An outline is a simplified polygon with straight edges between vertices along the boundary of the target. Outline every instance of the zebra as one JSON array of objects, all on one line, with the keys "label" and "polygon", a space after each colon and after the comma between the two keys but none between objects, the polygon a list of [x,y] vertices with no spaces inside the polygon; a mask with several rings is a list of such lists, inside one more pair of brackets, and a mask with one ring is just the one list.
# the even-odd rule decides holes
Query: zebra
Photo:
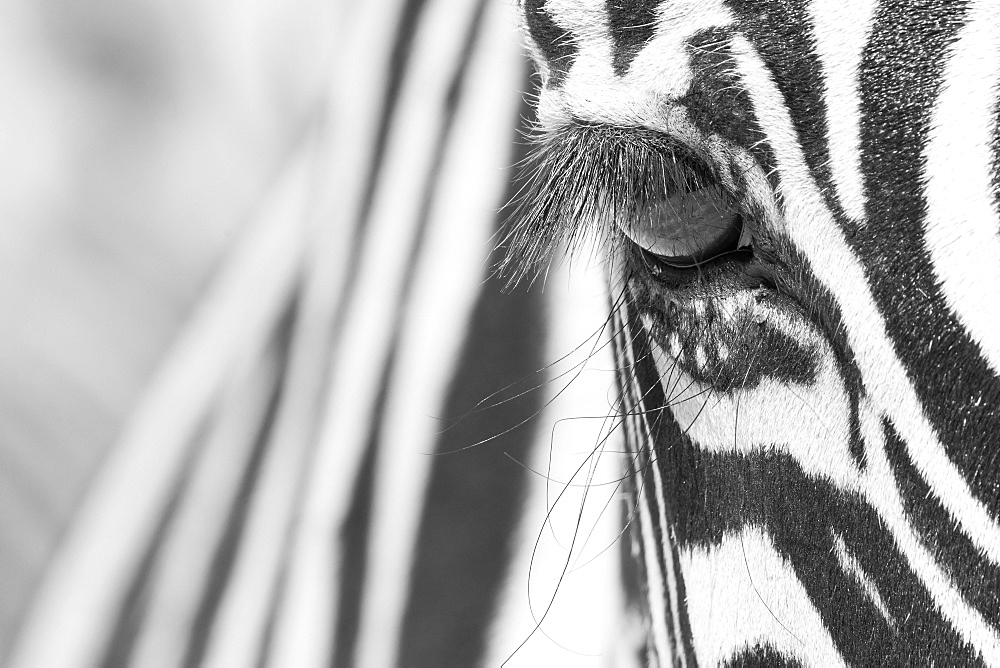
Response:
[{"label": "zebra", "polygon": [[597,236],[614,288],[615,343],[637,506],[634,550],[645,596],[638,598],[650,634],[638,652],[641,665],[995,665],[1000,662],[1000,470],[996,450],[1000,406],[1000,276],[998,272],[1000,7],[991,2],[645,1],[524,0],[521,5],[530,51],[542,75],[533,180],[526,189],[512,254],[532,267],[562,243]]},{"label": "zebra", "polygon": [[[373,0],[357,8],[338,3],[338,50],[330,98],[111,455],[47,571],[7,658],[12,666],[191,666],[600,665],[997,664],[997,466],[989,450],[997,404],[992,260],[995,255],[997,10],[988,2],[624,0],[519,0],[515,20],[505,0]],[[553,431],[515,426],[544,410],[531,374],[592,333],[584,356],[618,371],[587,410],[574,405],[558,417],[596,417],[607,429],[578,439],[589,463],[610,458],[624,432],[624,517],[625,535],[608,543],[622,551],[623,584],[607,567],[573,600],[569,579],[555,578],[554,600],[593,605],[568,625],[619,642],[615,649],[569,641],[552,630],[547,604],[529,609],[523,591],[545,578],[516,568],[542,552],[532,540],[546,530],[522,481],[493,488],[503,456],[473,485],[510,507],[463,563],[443,507],[460,456],[503,450],[538,475],[600,489],[597,479],[544,472]],[[547,266],[553,253],[587,244],[606,268],[605,297],[580,302],[558,291],[559,283],[583,280],[547,269],[544,292],[490,293],[505,279],[483,277],[498,206],[513,197],[519,208],[502,244],[511,281]],[[511,128],[531,112],[517,99],[527,77],[512,29],[517,20],[540,76],[530,156]],[[501,418],[486,420],[479,399],[522,377],[529,380],[495,402]],[[520,192],[498,165],[520,161],[529,168]],[[577,370],[568,391],[595,381]],[[436,609],[445,595],[458,612],[449,617]],[[557,650],[545,660],[525,640]],[[545,329],[577,332],[546,340]]]}]

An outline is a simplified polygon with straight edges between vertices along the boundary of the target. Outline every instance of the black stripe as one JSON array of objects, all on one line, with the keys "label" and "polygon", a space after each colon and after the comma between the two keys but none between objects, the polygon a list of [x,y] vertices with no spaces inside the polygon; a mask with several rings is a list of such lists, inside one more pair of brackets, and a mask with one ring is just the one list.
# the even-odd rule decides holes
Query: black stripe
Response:
[{"label": "black stripe", "polygon": [[545,7],[545,0],[524,0],[524,19],[531,37],[541,52],[549,68],[549,78],[545,85],[555,87],[562,83],[574,61],[578,50],[575,38],[567,31],[557,25]]},{"label": "black stripe", "polygon": [[[483,286],[445,408],[443,425],[451,425],[439,438],[420,529],[410,597],[406,610],[400,657],[402,665],[431,668],[440,665],[444,656],[450,666],[482,665],[489,634],[516,545],[514,541],[527,487],[528,472],[515,462],[528,462],[537,431],[530,425],[502,434],[542,409],[538,391],[514,399],[513,395],[525,389],[522,380],[544,365],[545,319],[541,293],[520,288],[502,295],[504,281],[490,276]],[[514,386],[489,401],[508,401],[486,410],[471,413],[479,400],[514,382]],[[491,437],[496,438],[466,451],[462,449]]]},{"label": "black stripe", "polygon": [[992,185],[994,197],[994,205],[999,212],[1000,210],[1000,96],[997,96],[994,104],[993,113],[993,122],[995,123],[991,140],[992,163],[991,167]]},{"label": "black stripe", "polygon": [[997,439],[1000,429],[1000,381],[950,309],[938,286],[923,236],[926,202],[921,183],[931,112],[940,87],[946,50],[965,20],[965,2],[892,1],[881,4],[870,43],[866,49],[861,68],[862,102],[861,141],[867,224],[849,239],[862,262],[891,341],[946,452],[969,484],[974,495],[987,506],[994,518],[1000,514],[1000,492]]},{"label": "black stripe", "polygon": [[[652,533],[654,555],[648,555],[646,543],[642,540],[644,528],[641,523],[637,528],[640,538],[640,568],[645,568],[649,557],[653,557],[664,580],[662,593],[666,607],[662,612],[664,616],[665,631],[670,648],[679,648],[680,642],[676,636],[675,623],[670,605],[671,593],[663,547],[665,539],[661,528],[666,524],[657,501],[657,487],[653,468],[655,448],[650,446],[655,443],[653,421],[658,414],[655,409],[649,414],[646,407],[653,402],[647,402],[646,392],[640,391],[641,383],[635,382],[630,389],[629,412],[632,426],[626,433],[633,445],[628,449],[635,456],[637,472],[631,492],[637,494],[637,513],[645,511],[648,515]],[[651,585],[647,572],[644,584],[648,594]],[[636,367],[631,367],[630,373],[637,374]],[[647,599],[647,606],[653,604],[652,599]],[[674,572],[679,576],[678,568]],[[665,661],[669,657],[660,657]]]},{"label": "black stripe", "polygon": [[[641,458],[633,451],[623,473],[623,487],[630,502],[626,508],[626,520],[628,524],[628,540],[622,540],[620,544],[622,579],[627,611],[635,610],[643,622],[643,628],[651,628],[649,600],[645,593],[648,588],[647,575],[643,567],[645,560],[640,521],[638,517],[639,508],[635,501],[642,492],[635,470],[637,462],[640,471],[648,465],[647,458]],[[636,388],[625,372],[630,369],[624,348],[628,334],[623,322],[621,310],[609,305],[613,320],[613,331],[620,333],[612,338],[612,343],[616,368],[616,386],[620,400],[621,426],[627,447],[640,447],[644,440],[634,431],[639,418],[635,417],[637,401],[633,394]],[[636,649],[638,655],[635,659],[635,664],[641,666],[651,665],[654,653],[649,643],[651,638],[647,632],[646,642]],[[672,629],[668,629],[672,638]]]},{"label": "black stripe", "polygon": [[[526,462],[536,438],[532,424],[496,436],[531,417],[542,407],[538,391],[509,399],[538,380],[531,374],[543,366],[546,323],[543,295],[518,288],[504,293],[505,281],[490,274],[483,282],[443,411],[443,431],[438,441],[419,532],[410,593],[404,619],[400,651],[401,664],[416,667],[441,665],[445,656],[449,665],[481,665],[489,638],[489,633],[510,564],[527,481],[527,471],[514,462]],[[525,102],[511,125],[517,160],[523,159],[527,146],[515,140],[526,131],[530,110]],[[472,411],[481,399],[507,386],[512,387],[489,400],[489,404],[511,399],[486,410]],[[502,201],[510,201],[515,191],[512,178]],[[494,439],[468,450],[462,449],[496,435]],[[499,213],[496,226],[506,214]]]},{"label": "black stripe", "polygon": [[606,0],[605,4],[609,25],[609,31],[613,44],[613,67],[617,76],[625,76],[634,59],[652,38],[656,29],[657,10],[664,0]]},{"label": "black stripe", "polygon": [[358,219],[354,223],[349,245],[357,250],[348,254],[343,289],[338,298],[332,320],[333,324],[332,340],[336,341],[350,311],[352,296],[356,293],[355,283],[360,273],[359,264],[364,254],[365,233],[379,175],[382,170],[390,128],[411,53],[413,40],[418,20],[427,0],[402,0],[404,4],[399,17],[388,68],[382,101],[379,107],[380,117],[364,192],[361,197]]},{"label": "black stripe", "polygon": [[255,668],[269,668],[271,653],[273,647],[280,611],[280,606],[278,602],[284,600],[289,575],[286,563],[282,563],[282,567],[271,590],[269,607],[265,616],[260,638],[257,643],[258,649]]},{"label": "black stripe", "polygon": [[[163,514],[159,519],[152,539],[146,549],[124,598],[119,606],[114,628],[99,665],[103,668],[115,668],[129,665],[137,641],[146,622],[148,598],[153,581],[154,569],[175,517],[179,503],[186,490],[190,471],[194,457],[192,452],[188,457],[179,481],[172,492]],[[205,426],[203,423],[195,440],[199,448],[205,444]]]},{"label": "black stripe", "polygon": [[[625,347],[635,356],[640,354],[641,345],[635,345],[633,334],[623,323],[620,310],[614,313],[616,334],[613,338],[625,440],[630,463],[625,475],[626,490],[635,514],[629,532],[631,537],[633,562],[629,571],[633,574],[638,591],[632,592],[633,600],[643,616],[647,629],[652,629],[651,606],[648,571],[645,566],[649,556],[656,558],[660,572],[665,574],[665,562],[661,549],[654,555],[647,555],[640,516],[644,511],[649,514],[654,545],[661,545],[661,520],[658,506],[655,502],[655,482],[651,468],[653,452],[647,421],[651,416],[646,414],[643,404],[644,398],[641,386],[636,377],[637,366],[629,362]],[[666,619],[666,634],[671,647],[677,647],[672,612],[669,608],[663,611]],[[645,652],[654,657],[656,653],[650,635]],[[633,317],[629,326],[638,325]],[[664,590],[664,596],[669,597],[669,591]],[[648,659],[639,665],[650,664]],[[626,577],[626,586],[632,580]]]},{"label": "black stripe", "polygon": [[[620,569],[626,613],[642,620],[641,628],[651,629],[648,598],[644,593],[648,586],[645,573],[642,566],[645,562],[639,518],[634,515],[639,509],[631,502],[625,509],[628,513],[624,513],[623,522],[630,522],[625,538],[619,542]],[[652,656],[648,632],[646,641],[634,647],[635,654],[630,665],[645,666],[652,665]],[[636,499],[640,492],[634,473],[626,473],[623,487],[629,499]],[[625,427],[626,438],[632,438],[632,442],[637,442]],[[672,629],[668,629],[672,638]]]},{"label": "black stripe", "polygon": [[338,578],[337,625],[332,630],[330,664],[332,668],[352,666],[358,638],[364,589],[368,574],[367,562],[370,534],[371,513],[374,497],[374,470],[380,447],[387,395],[391,384],[392,371],[395,367],[395,345],[382,370],[374,410],[368,420],[368,437],[347,515],[339,530],[339,536],[330,538],[343,544],[341,556],[341,570]]},{"label": "black stripe", "polygon": [[808,167],[831,211],[841,212],[834,188],[829,163],[829,150],[824,96],[825,85],[808,14],[806,0],[727,0],[727,4],[736,16],[740,31],[745,34],[771,73],[792,121]]},{"label": "black stripe", "polygon": [[[690,453],[675,447],[674,434],[675,422],[668,408],[659,373],[655,365],[649,340],[640,320],[636,316],[638,311],[628,295],[627,308],[632,319],[629,330],[635,365],[625,371],[634,377],[634,384],[642,400],[637,407],[645,412],[651,428],[650,441],[631,444],[630,451],[637,452],[645,450],[651,453],[647,468],[658,465],[663,487],[663,501],[666,517],[662,524],[651,470],[646,471],[643,494],[653,523],[657,547],[668,544],[672,552],[673,574],[678,601],[687,601],[687,595],[683,575],[679,567],[678,540],[676,535],[664,538],[660,526],[667,526],[676,532],[679,527],[680,512],[676,504],[678,498],[675,493],[680,481],[692,468],[690,460],[682,456]],[[681,604],[678,621],[682,636],[677,643],[679,651],[683,652],[690,667],[697,664],[686,606]],[[658,549],[659,568],[666,578],[667,572],[664,557]],[[672,631],[672,612],[668,609],[663,612],[668,621],[668,633]]]},{"label": "black stripe", "polygon": [[804,665],[793,657],[786,656],[769,645],[757,645],[752,648],[748,648],[723,664],[723,668],[797,668]]},{"label": "black stripe", "polygon": [[[629,267],[633,277],[629,284],[630,293],[650,323],[650,334],[665,349],[671,337],[676,336],[680,345],[673,367],[714,393],[728,394],[757,387],[768,378],[787,383],[807,385],[815,381],[820,361],[814,346],[797,340],[768,322],[757,322],[748,308],[735,313],[726,313],[717,304],[703,298],[685,299],[683,293],[661,279],[646,277],[647,272],[640,258]],[[723,278],[716,283],[719,288],[736,294],[743,293],[758,303],[799,315],[803,312],[798,304],[787,299],[783,294],[767,298],[757,290],[725,284]],[[710,282],[715,278],[706,272],[704,282]],[[720,351],[724,345],[726,352],[724,359]]]},{"label": "black stripe", "polygon": [[[689,91],[678,100],[678,105],[686,109],[690,122],[706,137],[717,136],[747,150],[754,157],[777,191],[776,161],[769,143],[756,118],[749,95],[736,70],[731,48],[732,30],[725,28],[711,28],[699,32],[688,40],[687,52],[694,75]],[[732,173],[738,193],[743,186],[746,179],[741,173]]]},{"label": "black stripe", "polygon": [[190,668],[201,666],[214,626],[217,612],[228,584],[240,548],[249,510],[252,504],[263,460],[268,449],[279,405],[282,400],[290,345],[298,314],[297,299],[291,303],[279,326],[273,354],[277,355],[277,367],[279,371],[275,379],[273,392],[256,436],[251,457],[225,524],[225,530],[216,547],[207,579],[209,585],[203,594],[199,608],[191,625],[191,634],[185,653],[183,665]]},{"label": "black stripe", "polygon": [[907,514],[940,567],[948,574],[967,602],[980,612],[988,623],[1000,628],[1000,567],[985,559],[973,543],[956,525],[946,510],[932,494],[929,487],[909,459],[904,442],[889,421],[884,420],[885,447]]}]

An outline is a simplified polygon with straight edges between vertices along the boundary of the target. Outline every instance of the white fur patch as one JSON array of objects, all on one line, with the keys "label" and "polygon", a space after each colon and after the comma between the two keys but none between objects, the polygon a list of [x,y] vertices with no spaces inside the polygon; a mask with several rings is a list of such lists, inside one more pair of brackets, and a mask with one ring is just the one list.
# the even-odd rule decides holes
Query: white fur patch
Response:
[{"label": "white fur patch", "polygon": [[857,222],[863,221],[865,203],[860,162],[859,96],[857,75],[864,47],[868,39],[877,2],[873,0],[845,0],[836,2],[813,2],[809,5],[816,51],[823,69],[830,168],[838,199],[846,215]]},{"label": "white fur patch", "polygon": [[[805,385],[765,378],[753,388],[726,394],[718,394],[683,374],[677,385],[678,391],[667,397],[672,403],[671,409],[681,429],[702,449],[714,452],[753,452],[772,445],[793,456],[807,474],[825,479],[842,489],[856,487],[860,471],[848,451],[848,401],[831,355],[826,354],[815,384]],[[672,363],[658,354],[657,361],[661,374],[677,374]]]},{"label": "white fur patch", "polygon": [[699,661],[702,665],[717,665],[746,649],[758,645],[769,646],[784,656],[796,659],[804,665],[828,667],[845,665],[810,598],[788,562],[775,550],[770,538],[757,528],[747,528],[737,535],[726,535],[718,546],[682,550],[680,556],[687,589],[689,620]]},{"label": "white fur patch", "polygon": [[925,151],[926,165],[925,171],[927,210],[925,240],[941,290],[949,306],[980,349],[996,374],[1000,374],[1000,226],[993,183],[994,153],[990,145],[996,130],[997,89],[1000,79],[1000,5],[988,0],[973,4],[969,21],[951,48],[944,74],[944,82],[933,113],[929,141]]},{"label": "white fur patch", "polygon": [[841,536],[831,529],[832,536],[834,543],[834,553],[843,571],[857,581],[874,606],[883,616],[891,626],[895,626],[895,622],[875,584],[858,561],[850,552],[845,542]]},{"label": "white fur patch", "polygon": [[682,96],[690,85],[692,77],[686,43],[695,33],[708,28],[727,25],[732,21],[731,15],[720,0],[674,0],[663,3],[659,9],[659,21],[652,39],[635,59],[625,77],[618,77],[613,68],[613,42],[609,34],[604,0],[548,0],[546,9],[556,24],[570,32],[575,40],[578,50],[568,75],[559,87],[543,89],[537,109],[540,124],[547,129],[563,126],[573,119],[624,126],[642,126],[665,131],[669,125],[669,101]]}]

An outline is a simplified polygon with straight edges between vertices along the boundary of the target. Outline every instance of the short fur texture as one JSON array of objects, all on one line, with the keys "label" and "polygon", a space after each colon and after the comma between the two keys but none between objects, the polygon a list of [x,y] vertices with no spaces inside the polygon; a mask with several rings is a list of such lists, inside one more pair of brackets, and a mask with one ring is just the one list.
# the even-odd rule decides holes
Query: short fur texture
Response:
[{"label": "short fur texture", "polygon": [[[1000,293],[995,256],[977,251],[998,244],[1000,8],[988,2],[954,3],[941,0],[825,3],[796,0],[745,0],[685,2],[551,0],[527,5],[526,32],[542,73],[537,153],[511,246],[518,259],[533,267],[562,243],[592,234],[626,300],[616,313],[616,345],[640,520],[633,523],[635,548],[644,572],[650,663],[750,665],[963,665],[1000,663],[1000,357],[1000,324],[985,316],[984,296]],[[650,199],[681,187],[690,174],[721,186],[753,228],[751,249],[686,272],[664,271],[612,231]],[[555,64],[544,60],[557,43],[575,45]]]}]

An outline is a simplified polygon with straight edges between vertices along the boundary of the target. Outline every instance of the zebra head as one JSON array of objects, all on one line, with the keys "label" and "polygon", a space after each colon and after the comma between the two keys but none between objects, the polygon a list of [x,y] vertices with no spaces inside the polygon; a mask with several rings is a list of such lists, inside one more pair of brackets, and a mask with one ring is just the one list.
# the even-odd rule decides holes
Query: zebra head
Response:
[{"label": "zebra head", "polygon": [[523,0],[521,8],[527,43],[541,77],[535,166],[514,238],[514,254],[531,264],[564,242],[593,237],[608,260],[623,408],[637,512],[633,550],[645,584],[649,664],[796,661],[815,665],[1000,663],[1000,289],[998,81],[1000,77],[1000,7],[993,2],[733,0]]}]

